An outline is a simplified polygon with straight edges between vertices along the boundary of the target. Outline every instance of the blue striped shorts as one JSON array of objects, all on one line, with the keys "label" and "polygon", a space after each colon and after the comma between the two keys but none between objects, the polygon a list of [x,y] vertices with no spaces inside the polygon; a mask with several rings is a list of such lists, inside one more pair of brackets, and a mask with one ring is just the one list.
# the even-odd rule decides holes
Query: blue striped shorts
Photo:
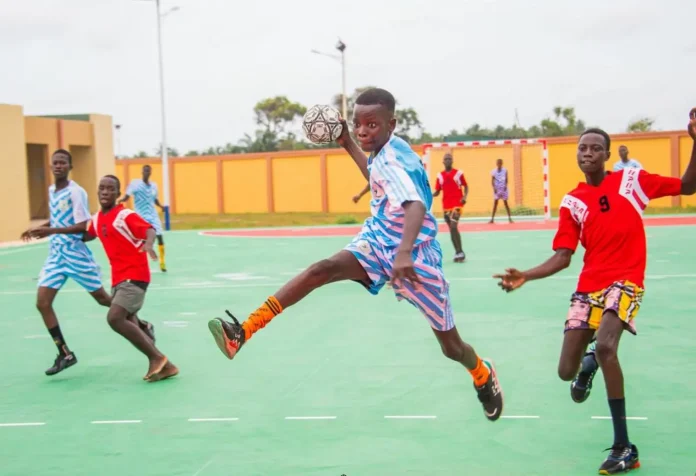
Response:
[{"label": "blue striped shorts", "polygon": [[[398,284],[390,283],[398,300],[406,300],[421,311],[428,321],[431,327],[439,331],[446,331],[454,328],[454,319],[449,292],[449,283],[445,278],[442,266],[442,251],[439,244],[435,239],[415,246],[412,256],[415,270],[421,281],[418,290],[409,282],[404,281]],[[367,289],[372,295],[377,295],[384,285],[391,282],[393,263],[397,252],[397,247],[385,247],[378,242],[369,230],[363,229],[345,249],[355,256],[367,273],[372,283]]]},{"label": "blue striped shorts", "polygon": [[101,273],[100,268],[88,247],[84,243],[80,242],[76,244],[57,246],[52,246],[39,276],[38,287],[45,287],[53,289],[61,289],[69,277],[90,293],[102,289]]}]

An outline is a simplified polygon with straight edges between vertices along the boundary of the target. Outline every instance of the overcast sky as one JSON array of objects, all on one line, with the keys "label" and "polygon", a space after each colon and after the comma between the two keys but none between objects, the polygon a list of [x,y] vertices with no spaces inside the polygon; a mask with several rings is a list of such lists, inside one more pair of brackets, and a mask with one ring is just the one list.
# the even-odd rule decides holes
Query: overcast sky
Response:
[{"label": "overcast sky", "polygon": [[[375,0],[351,2],[323,0],[163,0],[163,9],[181,7],[163,19],[163,34],[168,134],[170,144],[182,152],[233,142],[255,129],[252,108],[259,99],[280,94],[304,104],[326,103],[341,89],[340,63],[309,52],[312,48],[331,52],[339,35],[346,44],[348,90],[370,83],[391,90],[402,105],[416,108],[427,131],[441,133],[477,122],[484,126],[512,125],[516,107],[523,127],[538,123],[555,105],[574,106],[580,118],[614,132],[622,132],[630,120],[645,115],[656,119],[657,129],[684,129],[689,108],[696,105],[696,2],[684,0],[586,0],[578,3],[565,0]],[[155,3],[141,0],[0,0],[0,102],[24,105],[26,114],[99,113],[110,114],[121,127],[119,153],[153,152],[160,140],[160,128]]]}]

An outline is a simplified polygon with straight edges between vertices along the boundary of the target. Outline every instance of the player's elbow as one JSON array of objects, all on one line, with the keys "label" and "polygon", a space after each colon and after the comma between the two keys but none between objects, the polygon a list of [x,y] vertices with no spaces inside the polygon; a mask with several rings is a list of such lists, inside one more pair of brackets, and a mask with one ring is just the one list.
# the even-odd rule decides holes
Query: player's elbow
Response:
[{"label": "player's elbow", "polygon": [[556,259],[559,270],[563,270],[569,267],[572,259],[572,254],[573,254],[572,250],[568,249],[559,249],[556,254]]},{"label": "player's elbow", "polygon": [[680,193],[682,194],[680,195],[693,195],[696,191],[696,180],[692,181],[682,181]]}]

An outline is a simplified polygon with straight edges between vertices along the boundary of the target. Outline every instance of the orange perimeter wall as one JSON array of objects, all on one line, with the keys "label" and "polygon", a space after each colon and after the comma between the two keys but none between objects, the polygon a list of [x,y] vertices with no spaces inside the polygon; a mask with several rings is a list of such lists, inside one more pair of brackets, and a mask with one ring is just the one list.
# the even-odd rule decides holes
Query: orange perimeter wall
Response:
[{"label": "orange perimeter wall", "polygon": [[[320,212],[345,213],[369,211],[369,197],[365,196],[357,205],[351,200],[367,183],[349,156],[339,149],[318,151],[300,151],[177,158],[170,159],[171,208],[173,213],[194,214],[293,212]],[[509,200],[512,207],[526,207],[536,211],[543,209],[542,149],[540,145],[452,148],[455,166],[463,171],[469,184],[469,198],[464,214],[488,212],[492,207],[491,173],[497,159],[502,157],[509,176]],[[647,171],[670,176],[681,176],[688,162],[693,142],[685,132],[659,132],[655,133],[612,135],[612,155],[607,165],[609,170],[619,158],[617,150],[620,145],[627,145],[631,157],[639,160]],[[584,179],[575,162],[576,136],[549,139],[549,172],[552,209],[556,209],[564,194]],[[116,173],[124,183],[140,176],[143,165],[148,164],[153,168],[152,179],[158,183],[162,201],[162,172],[159,158],[143,159],[120,159],[116,161]],[[696,206],[696,196],[664,198],[652,202],[653,207]],[[445,149],[431,149],[428,169],[432,187],[439,172]],[[442,213],[441,200],[436,198],[432,209],[436,213]],[[422,154],[421,146],[414,146],[415,152]]]}]

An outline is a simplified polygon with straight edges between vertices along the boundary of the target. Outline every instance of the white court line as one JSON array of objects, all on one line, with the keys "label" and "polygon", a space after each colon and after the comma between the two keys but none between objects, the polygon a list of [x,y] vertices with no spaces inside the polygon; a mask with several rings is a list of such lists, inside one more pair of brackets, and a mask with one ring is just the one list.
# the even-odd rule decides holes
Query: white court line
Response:
[{"label": "white court line", "polygon": [[499,418],[506,419],[538,419],[542,418],[540,416],[532,415],[503,415]]},{"label": "white court line", "polygon": [[434,415],[387,415],[383,417],[386,419],[435,419],[438,417]]},{"label": "white court line", "polygon": [[211,458],[208,462],[203,465],[193,476],[197,476],[201,474],[203,470],[209,466],[214,460],[214,458]]},{"label": "white court line", "polygon": [[113,420],[111,421],[107,420],[105,421],[91,421],[91,424],[133,424],[140,423],[143,421],[141,420]]},{"label": "white court line", "polygon": [[235,417],[230,417],[232,418],[189,418],[188,421],[191,422],[220,422],[233,421],[237,421],[240,419]]},{"label": "white court line", "polygon": [[38,426],[42,426],[46,424],[45,422],[26,422],[22,423],[0,423],[0,427],[23,427]]},{"label": "white court line", "polygon": [[[610,420],[613,418],[609,416],[592,416],[591,419],[602,420]],[[626,417],[626,420],[648,420],[648,418],[646,417]]]},{"label": "white court line", "polygon": [[24,339],[39,339],[48,338],[51,336],[43,335],[28,335],[30,336],[25,336]]},{"label": "white court line", "polygon": [[284,418],[286,419],[284,420],[334,420],[338,417],[334,416],[288,416]]}]

